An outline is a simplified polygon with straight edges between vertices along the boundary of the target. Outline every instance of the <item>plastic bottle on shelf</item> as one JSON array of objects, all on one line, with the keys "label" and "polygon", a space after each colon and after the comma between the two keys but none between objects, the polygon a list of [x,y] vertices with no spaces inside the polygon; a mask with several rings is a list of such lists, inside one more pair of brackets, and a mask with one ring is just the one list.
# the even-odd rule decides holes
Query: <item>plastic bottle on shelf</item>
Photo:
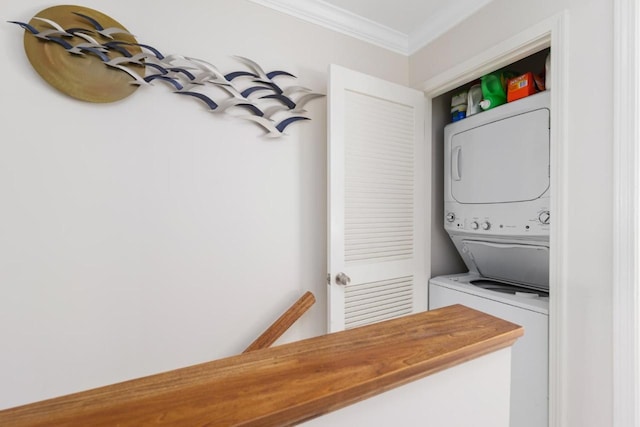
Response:
[{"label": "plastic bottle on shelf", "polygon": [[467,112],[466,116],[468,117],[474,114],[478,113],[482,111],[480,104],[483,98],[482,89],[480,84],[475,84],[469,89],[467,99]]},{"label": "plastic bottle on shelf", "polygon": [[485,110],[507,103],[507,98],[506,85],[508,78],[512,77],[514,73],[498,71],[486,75],[481,78],[481,89],[482,87],[483,100],[479,105]]},{"label": "plastic bottle on shelf", "polygon": [[467,90],[458,93],[452,96],[451,105],[451,121],[455,122],[465,118],[467,111]]}]

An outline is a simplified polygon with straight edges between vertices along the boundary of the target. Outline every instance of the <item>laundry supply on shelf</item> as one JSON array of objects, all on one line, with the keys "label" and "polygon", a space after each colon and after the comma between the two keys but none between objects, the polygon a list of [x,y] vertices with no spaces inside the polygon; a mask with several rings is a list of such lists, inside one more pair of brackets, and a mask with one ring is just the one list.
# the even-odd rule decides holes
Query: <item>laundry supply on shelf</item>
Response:
[{"label": "laundry supply on shelf", "polygon": [[479,83],[470,87],[467,98],[467,112],[466,116],[468,117],[482,111],[480,104],[483,98],[481,86]]},{"label": "laundry supply on shelf", "polygon": [[451,102],[451,121],[454,122],[465,118],[467,110],[467,92],[468,91],[464,90],[454,95],[453,96]]},{"label": "laundry supply on shelf", "polygon": [[507,90],[507,101],[510,102],[526,97],[537,92],[536,85],[534,80],[534,76],[532,72],[529,72],[513,78],[508,81]]},{"label": "laundry supply on shelf", "polygon": [[481,85],[483,96],[483,100],[480,104],[483,110],[494,108],[507,102],[507,95],[506,88],[508,79],[514,77],[514,73],[509,71],[497,71],[481,77]]}]

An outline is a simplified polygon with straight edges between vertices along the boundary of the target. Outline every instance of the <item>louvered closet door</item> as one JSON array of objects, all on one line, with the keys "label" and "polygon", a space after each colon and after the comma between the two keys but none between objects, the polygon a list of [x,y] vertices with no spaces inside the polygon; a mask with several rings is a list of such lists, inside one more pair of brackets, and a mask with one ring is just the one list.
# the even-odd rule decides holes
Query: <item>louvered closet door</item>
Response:
[{"label": "louvered closet door", "polygon": [[356,327],[408,314],[426,309],[426,282],[428,278],[426,255],[428,214],[426,204],[428,187],[426,168],[430,162],[424,144],[425,99],[423,93],[336,66],[330,67],[329,98],[329,193],[328,316],[330,332]]}]

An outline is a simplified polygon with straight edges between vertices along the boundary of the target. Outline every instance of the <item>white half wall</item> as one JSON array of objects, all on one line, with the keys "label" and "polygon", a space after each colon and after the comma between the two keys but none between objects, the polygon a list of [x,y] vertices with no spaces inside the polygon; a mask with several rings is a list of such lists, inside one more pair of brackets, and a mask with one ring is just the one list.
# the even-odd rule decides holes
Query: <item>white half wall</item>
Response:
[{"label": "white half wall", "polygon": [[510,391],[512,346],[468,361],[398,387],[300,424],[306,427],[323,427],[384,426],[417,427],[431,426],[436,427],[508,427],[510,423]]},{"label": "white half wall", "polygon": [[[284,138],[273,140],[262,137],[262,130],[252,123],[211,115],[196,101],[175,96],[162,82],[111,105],[90,104],[67,97],[46,84],[31,67],[22,48],[23,30],[5,20],[27,21],[52,3],[39,0],[3,0],[0,6],[0,113],[3,118],[0,133],[0,409],[155,373],[239,353],[304,292],[310,289],[319,301],[283,338],[285,342],[325,333],[326,320],[326,99],[307,104],[311,121],[290,125]],[[125,1],[84,0],[83,6],[97,9],[119,21],[142,41],[164,51],[204,59],[229,72],[244,68],[230,56],[247,56],[270,70],[284,69],[298,76],[296,83],[326,94],[327,68],[331,62],[407,85],[408,58],[243,0]]]}]

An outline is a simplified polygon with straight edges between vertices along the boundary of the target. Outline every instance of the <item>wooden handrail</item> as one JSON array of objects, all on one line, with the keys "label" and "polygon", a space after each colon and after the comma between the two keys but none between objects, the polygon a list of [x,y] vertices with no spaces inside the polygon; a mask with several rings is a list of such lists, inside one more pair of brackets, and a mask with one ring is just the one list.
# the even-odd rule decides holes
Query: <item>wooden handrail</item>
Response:
[{"label": "wooden handrail", "polygon": [[244,353],[269,347],[305,313],[315,302],[315,296],[310,292],[308,291],[300,298],[267,329],[248,347],[244,351]]},{"label": "wooden handrail", "polygon": [[382,392],[511,345],[524,331],[519,326],[460,305],[456,305],[266,349],[27,405],[0,411],[0,425],[4,427],[45,426],[90,426],[94,427],[183,426],[207,425],[224,426],[278,426],[295,424],[357,402]]}]

